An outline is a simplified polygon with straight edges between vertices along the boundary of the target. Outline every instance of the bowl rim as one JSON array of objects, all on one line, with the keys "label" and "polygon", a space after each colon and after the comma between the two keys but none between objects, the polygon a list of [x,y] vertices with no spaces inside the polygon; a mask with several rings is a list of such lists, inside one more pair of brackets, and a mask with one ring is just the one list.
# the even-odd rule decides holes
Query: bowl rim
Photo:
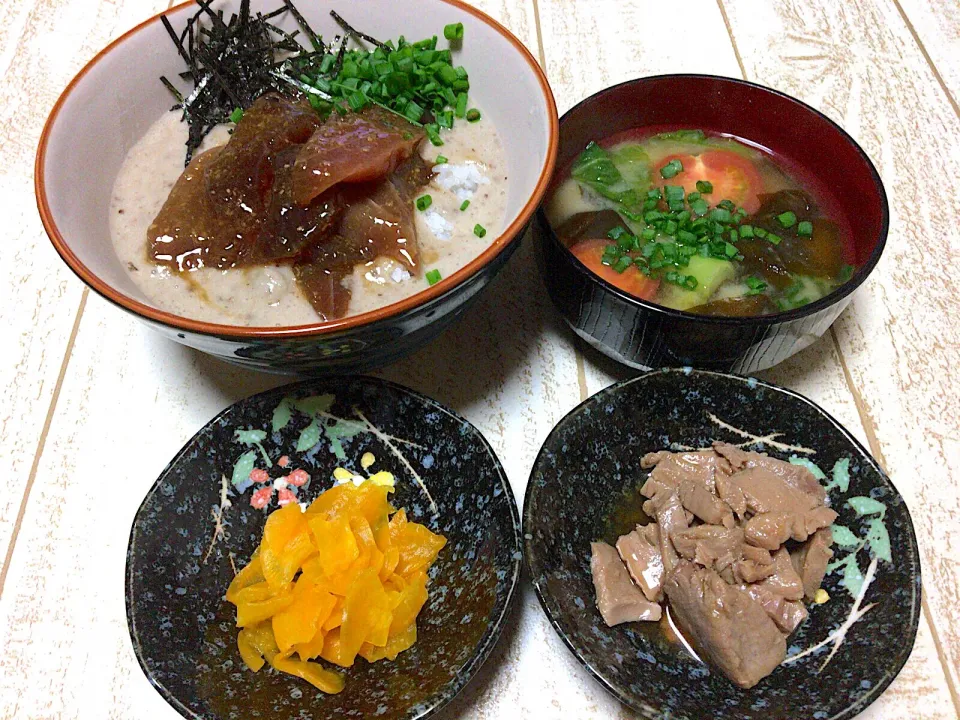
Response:
[{"label": "bowl rim", "polygon": [[550,625],[576,659],[608,693],[646,718],[661,717],[656,708],[639,702],[623,692],[605,677],[603,672],[588,661],[552,611],[547,597],[550,593],[546,585],[540,582],[537,571],[542,569],[532,536],[527,530],[534,508],[536,495],[549,488],[533,479],[545,453],[548,443],[559,428],[601,398],[620,391],[630,385],[661,375],[683,376],[702,375],[714,376],[744,384],[751,388],[761,387],[786,396],[809,407],[833,426],[838,434],[852,446],[859,456],[902,498],[912,560],[916,568],[916,575],[912,587],[912,601],[909,625],[906,629],[909,642],[905,643],[881,681],[875,684],[856,701],[834,716],[831,720],[846,720],[859,714],[875,702],[898,676],[909,659],[916,642],[922,610],[922,566],[919,546],[913,520],[906,499],[874,456],[844,425],[820,405],[803,394],[789,388],[749,376],[729,372],[683,367],[662,367],[612,384],[587,397],[563,416],[550,430],[537,453],[525,488],[522,514],[524,563],[539,604]]},{"label": "bowl rim", "polygon": [[628,294],[589,270],[558,237],[547,217],[542,204],[537,212],[537,221],[545,228],[547,237],[561,247],[567,261],[573,261],[574,267],[605,291],[614,295],[622,301],[639,309],[662,314],[672,319],[694,321],[717,326],[766,326],[805,318],[833,305],[855,291],[867,278],[879,262],[888,237],[890,218],[888,199],[882,180],[872,160],[855,139],[836,122],[817,109],[792,96],[770,87],[738,78],[698,73],[672,73],[634,78],[605,88],[585,98],[564,113],[559,122],[561,131],[565,120],[576,111],[593,103],[602,102],[605,96],[624,87],[655,81],[666,81],[678,79],[691,79],[740,85],[779,97],[795,105],[799,111],[812,114],[832,127],[862,158],[873,181],[881,203],[881,222],[876,244],[864,264],[859,267],[850,279],[831,292],[816,301],[791,310],[764,315],[737,317],[701,315],[666,307]]},{"label": "bowl rim", "polygon": [[391,318],[425,305],[460,286],[480,272],[510,246],[533,216],[552,180],[559,146],[559,122],[556,102],[544,70],[528,48],[506,27],[482,11],[459,0],[436,0],[470,15],[491,28],[511,44],[527,64],[539,83],[547,111],[548,129],[546,157],[532,192],[516,217],[479,255],[454,273],[435,284],[397,302],[353,316],[303,325],[281,326],[240,326],[195,320],[153,307],[121,292],[99,277],[77,257],[57,226],[47,198],[45,172],[47,149],[54,125],[66,100],[89,71],[115,48],[140,31],[167,16],[194,5],[194,0],[186,0],[144,20],[109,43],[81,68],[61,93],[46,120],[40,138],[34,164],[34,188],[37,205],[43,226],[56,251],[72,271],[88,286],[107,300],[136,315],[176,330],[223,338],[252,339],[275,339],[316,337],[369,325]]},{"label": "bowl rim", "polygon": [[412,396],[421,403],[435,408],[473,430],[476,439],[493,463],[499,485],[508,505],[512,534],[501,539],[512,543],[514,550],[511,560],[513,571],[505,581],[508,585],[501,612],[491,620],[471,655],[454,678],[430,698],[429,704],[415,719],[426,720],[451,703],[475,677],[492,654],[514,609],[523,569],[523,553],[522,520],[516,497],[505,468],[490,442],[476,425],[456,411],[420,391],[390,380],[368,375],[350,375],[337,378],[317,377],[284,384],[239,399],[217,413],[192,434],[170,459],[144,494],[131,523],[124,563],[124,601],[127,630],[137,662],[147,680],[171,707],[188,720],[202,719],[163,683],[156,678],[144,655],[140,634],[137,630],[134,614],[133,579],[134,572],[132,562],[139,531],[140,516],[147,504],[159,490],[163,480],[190,450],[197,436],[229,414],[239,405],[314,387],[353,383],[384,387],[404,395]]}]

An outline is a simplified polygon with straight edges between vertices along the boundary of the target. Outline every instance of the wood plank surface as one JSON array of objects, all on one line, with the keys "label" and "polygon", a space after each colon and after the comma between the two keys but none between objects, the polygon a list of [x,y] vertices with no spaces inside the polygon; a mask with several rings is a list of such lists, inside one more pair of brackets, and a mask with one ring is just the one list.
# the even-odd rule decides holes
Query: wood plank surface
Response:
[{"label": "wood plank surface", "polygon": [[[32,205],[32,155],[44,116],[70,75],[107,40],[167,3],[163,0],[28,0],[0,5],[0,204],[20,237],[0,246],[0,262],[14,271],[2,292],[3,322],[19,340],[17,353],[0,366],[5,414],[0,441],[0,460],[15,471],[11,487],[0,502],[0,558],[16,522],[38,444],[42,450],[0,599],[0,720],[179,718],[150,685],[132,655],[123,606],[123,570],[129,524],[147,488],[182,444],[214,414],[236,400],[285,381],[235,368],[162,339],[94,295],[78,316],[82,288],[50,249]],[[831,0],[722,0],[748,76],[798,95],[844,123],[879,163],[895,208],[890,250],[873,280],[830,335],[763,377],[798,390],[820,403],[879,454],[910,503],[923,547],[930,612],[922,620],[915,650],[899,679],[862,718],[956,718],[942,659],[957,673],[957,567],[948,547],[938,551],[933,538],[955,543],[955,512],[959,477],[946,473],[946,460],[959,460],[957,381],[948,375],[958,359],[957,328],[941,328],[937,339],[925,342],[923,315],[936,307],[957,320],[944,282],[926,288],[907,261],[929,246],[928,260],[945,272],[956,258],[959,209],[933,207],[944,178],[959,178],[956,140],[959,122],[892,0],[838,4]],[[553,311],[538,279],[528,239],[472,311],[431,346],[379,374],[429,394],[458,410],[481,429],[502,460],[520,502],[536,452],[554,424],[581,399],[629,372],[576,343]],[[681,13],[668,3],[597,0],[485,0],[475,3],[511,28],[544,62],[562,111],[603,86],[641,75],[687,71],[739,76],[742,72],[716,0],[690,0]],[[439,716],[442,720],[508,718],[632,718],[588,675],[550,628],[524,576],[521,597],[493,657],[459,698]],[[937,0],[900,0],[936,62],[950,63],[951,35],[921,15],[942,10]],[[912,470],[909,454],[920,448],[922,477]],[[34,88],[30,104],[17,101],[23,87]],[[913,228],[904,221],[908,210],[921,218]],[[926,162],[909,163],[918,147]]]},{"label": "wood plank surface", "polygon": [[937,79],[942,83],[950,97],[954,110],[960,115],[960,31],[960,4],[954,0],[892,0],[897,4],[907,26],[914,38],[920,46]]},{"label": "wood plank surface", "polygon": [[0,325],[3,329],[4,359],[0,366],[0,463],[9,474],[5,492],[0,495],[0,589],[11,539],[31,479],[36,450],[40,443],[82,297],[83,286],[57,257],[41,226],[34,199],[33,170],[35,152],[44,121],[64,85],[107,42],[142,15],[165,6],[167,0],[148,0],[138,3],[97,3],[91,12],[91,3],[72,0],[30,0],[0,3],[0,212],[5,222],[4,242],[0,243],[0,265],[6,274],[0,286]]},{"label": "wood plank surface", "polygon": [[960,676],[960,571],[955,550],[960,544],[960,405],[960,379],[953,370],[960,362],[960,310],[953,281],[960,257],[960,205],[950,187],[960,176],[960,120],[898,10],[891,0],[861,0],[831,4],[816,0],[722,0],[748,79],[757,79],[808,102],[841,123],[875,161],[889,196],[891,220],[887,249],[877,269],[834,328],[844,367],[870,446],[908,502],[919,539],[924,572],[925,612],[946,669],[956,712],[960,712],[956,690]]}]

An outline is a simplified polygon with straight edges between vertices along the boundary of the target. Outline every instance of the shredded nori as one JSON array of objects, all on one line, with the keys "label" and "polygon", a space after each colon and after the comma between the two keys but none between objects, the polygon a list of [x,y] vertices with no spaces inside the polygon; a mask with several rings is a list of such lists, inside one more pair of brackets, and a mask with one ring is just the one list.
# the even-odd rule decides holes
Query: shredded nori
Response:
[{"label": "shredded nori", "polygon": [[[208,0],[195,0],[200,9],[189,19],[179,36],[164,15],[160,19],[188,68],[179,78],[193,83],[193,90],[185,96],[166,76],[159,79],[177,100],[173,109],[180,109],[189,128],[185,164],[189,162],[206,135],[217,125],[228,122],[236,108],[247,109],[259,97],[270,90],[290,94],[296,86],[280,68],[286,66],[301,71],[317,64],[330,49],[312,29],[290,0],[283,0],[283,5],[272,12],[251,14],[249,0],[242,0],[239,11],[225,21],[223,11],[213,11]],[[271,22],[277,15],[290,11],[301,29],[288,34]],[[301,31],[307,36],[312,49],[305,49],[296,38]],[[346,37],[340,53],[345,50]]]}]

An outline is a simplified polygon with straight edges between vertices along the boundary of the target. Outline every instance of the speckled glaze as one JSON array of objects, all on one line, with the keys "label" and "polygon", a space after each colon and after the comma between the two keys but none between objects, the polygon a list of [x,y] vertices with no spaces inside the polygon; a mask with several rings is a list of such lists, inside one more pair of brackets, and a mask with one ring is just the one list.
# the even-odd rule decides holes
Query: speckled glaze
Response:
[{"label": "speckled glaze", "polygon": [[[704,371],[666,368],[605,389],[580,405],[556,426],[542,447],[529,480],[524,508],[525,556],[538,597],[552,624],[574,654],[610,692],[648,719],[674,718],[844,720],[862,711],[879,696],[901,669],[912,649],[921,610],[920,562],[912,523],[905,502],[867,451],[826,412],[796,393],[752,379]],[[637,521],[637,491],[648,472],[639,469],[641,455],[658,449],[707,446],[714,439],[747,444],[752,440],[718,424],[709,415],[765,441],[744,446],[785,459],[797,452],[775,447],[771,442],[816,450],[809,458],[828,472],[837,460],[850,457],[850,486],[846,492],[831,491],[832,507],[840,513],[837,523],[861,532],[865,523],[846,502],[849,497],[865,496],[884,503],[893,562],[879,561],[860,608],[877,603],[851,626],[834,657],[824,666],[833,644],[780,667],[751,690],[741,690],[717,670],[694,659],[679,646],[668,641],[658,624],[632,623],[608,628],[597,611],[590,571],[590,542],[601,539],[611,543]],[[855,599],[840,585],[840,572],[828,574],[823,585],[832,598],[823,605],[810,605],[810,617],[788,641],[788,656],[808,650],[828,637],[850,617]],[[873,561],[869,551],[862,551],[861,568]]]},{"label": "speckled glaze", "polygon": [[[251,397],[225,410],[194,436],[165,469],[141,505],[132,528],[127,555],[126,608],[133,648],[144,672],[163,697],[185,717],[197,720],[371,718],[414,720],[434,714],[463,688],[492,651],[513,596],[521,566],[519,518],[515,500],[497,457],[476,428],[439,404],[400,386],[377,379],[359,377],[291,385]],[[242,492],[228,482],[238,457],[251,448],[235,439],[236,429],[265,429],[264,451],[275,459],[287,453],[290,466],[270,469],[271,478],[301,467],[311,475],[310,483],[300,489],[299,500],[308,502],[332,485],[331,473],[337,465],[360,471],[359,458],[368,450],[378,458],[374,469],[391,471],[396,477],[396,492],[390,501],[413,519],[444,535],[448,542],[432,569],[428,602],[418,619],[418,642],[392,662],[368,663],[360,659],[345,672],[346,689],[337,696],[324,695],[300,679],[266,669],[255,674],[244,667],[237,650],[234,608],[222,598],[235,570],[247,562],[260,540],[267,513],[277,507],[274,501],[263,511],[249,505],[253,487]],[[338,459],[324,436],[312,449],[298,454],[294,447],[310,419],[295,411],[284,429],[271,434],[273,412],[283,398],[302,398],[330,393],[337,398],[328,413],[345,418],[359,417],[356,410],[393,443],[419,475],[438,509],[433,513],[430,500],[380,435],[364,431],[342,440],[345,459]],[[210,548],[221,511],[224,532]],[[223,503],[222,488],[228,488],[229,507]]]},{"label": "speckled glaze", "polygon": [[890,214],[882,181],[869,157],[843,129],[816,109],[775,90],[741,80],[705,75],[666,75],[635,79],[606,89],[582,101],[561,118],[557,181],[590,140],[599,140],[629,129],[658,126],[700,128],[732,134],[766,147],[816,177],[827,178],[844,212],[851,221],[857,270],[849,281],[818,301],[785,313],[747,318],[711,317],[673,310],[629,295],[596,276],[575,258],[552,229],[541,206],[534,223],[538,265],[553,304],[576,333],[596,349],[623,364],[643,370],[666,366],[687,366],[746,374],[772,367],[813,343],[830,327],[877,264],[885,246]]}]

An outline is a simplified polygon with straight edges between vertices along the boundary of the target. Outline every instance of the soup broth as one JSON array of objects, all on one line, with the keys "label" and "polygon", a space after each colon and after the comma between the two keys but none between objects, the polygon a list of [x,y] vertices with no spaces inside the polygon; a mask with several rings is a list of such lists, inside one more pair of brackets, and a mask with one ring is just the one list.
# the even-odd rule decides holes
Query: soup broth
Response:
[{"label": "soup broth", "polygon": [[829,196],[779,157],[743,139],[691,129],[649,130],[622,133],[599,143],[591,142],[563,175],[547,207],[548,217],[559,237],[588,269],[630,295],[673,309],[714,316],[751,316],[785,312],[818,300],[849,280],[855,270],[853,249],[848,224]]}]

